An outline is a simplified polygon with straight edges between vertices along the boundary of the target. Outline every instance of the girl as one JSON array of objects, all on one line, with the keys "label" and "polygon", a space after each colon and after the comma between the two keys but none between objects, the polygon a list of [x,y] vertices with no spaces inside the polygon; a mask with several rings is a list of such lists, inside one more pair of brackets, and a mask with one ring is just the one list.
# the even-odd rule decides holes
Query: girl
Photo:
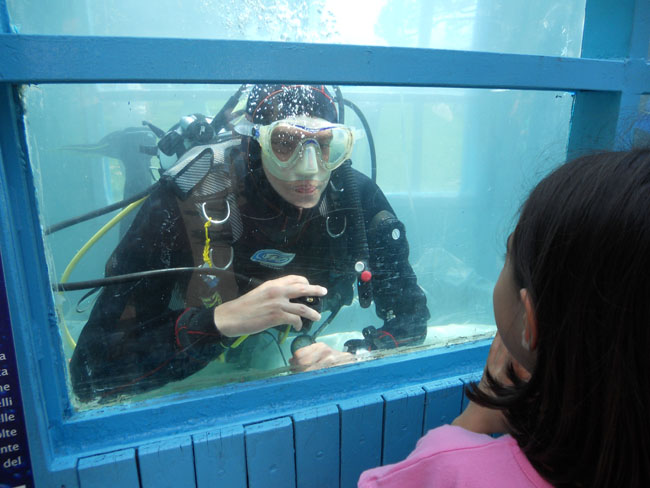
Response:
[{"label": "girl", "polygon": [[[433,429],[420,440],[414,452],[403,462],[366,471],[361,477],[359,487],[455,486],[489,487],[562,486],[601,487],[650,487],[650,149],[588,155],[559,167],[538,184],[525,203],[513,234],[508,239],[506,260],[493,292],[494,310],[498,332],[490,351],[482,381],[467,388],[468,407],[451,425]],[[507,433],[498,439],[486,434]]]}]

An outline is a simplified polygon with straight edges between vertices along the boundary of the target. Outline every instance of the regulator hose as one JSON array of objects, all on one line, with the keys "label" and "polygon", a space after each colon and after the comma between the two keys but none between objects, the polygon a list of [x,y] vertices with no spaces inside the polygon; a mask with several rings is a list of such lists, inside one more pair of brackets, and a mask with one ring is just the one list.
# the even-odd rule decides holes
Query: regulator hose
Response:
[{"label": "regulator hose", "polygon": [[357,286],[359,297],[359,302],[362,308],[366,308],[370,306],[373,297],[371,279],[362,279],[363,273],[369,272],[369,250],[365,224],[359,191],[353,170],[351,166],[352,162],[348,160],[343,163],[340,169],[344,185],[344,195],[346,195],[346,204],[347,208],[351,209],[350,216],[352,221],[348,227],[351,228],[352,236],[352,254],[354,261],[354,268],[357,275]]},{"label": "regulator hose", "polygon": [[163,276],[186,273],[196,273],[216,276],[233,275],[238,279],[245,282],[252,287],[259,286],[263,281],[227,270],[222,270],[217,268],[195,267],[181,267],[179,268],[173,268],[159,269],[137,272],[127,274],[111,276],[103,278],[85,281],[56,283],[52,285],[53,291],[73,291],[106,286],[135,281],[145,278],[159,277]]}]

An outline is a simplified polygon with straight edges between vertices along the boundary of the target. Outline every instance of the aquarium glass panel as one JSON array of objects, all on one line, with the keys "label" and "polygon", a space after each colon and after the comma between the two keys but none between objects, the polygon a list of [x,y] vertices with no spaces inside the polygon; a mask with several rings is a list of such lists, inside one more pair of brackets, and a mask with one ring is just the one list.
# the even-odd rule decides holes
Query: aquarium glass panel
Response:
[{"label": "aquarium glass panel", "polygon": [[556,0],[531,1],[511,0],[449,0],[438,2],[427,0],[219,0],[143,0],[135,2],[130,0],[76,0],[71,2],[34,0],[8,0],[8,8],[14,30],[24,34],[44,34],[225,39],[345,44],[500,52],[579,57],[585,11],[585,0],[564,2]]},{"label": "aquarium glass panel", "polygon": [[[495,335],[491,291],[502,266],[507,235],[512,231],[522,197],[546,172],[565,158],[573,96],[564,92],[390,87],[327,87],[310,92],[319,102],[292,115],[291,97],[270,105],[269,114],[284,113],[276,125],[255,104],[253,123],[245,114],[251,85],[69,84],[23,86],[21,93],[54,302],[71,386],[70,400],[79,409],[300,372],[300,347],[317,342],[337,352],[337,360],[369,361],[382,356],[476,341]],[[259,305],[272,299],[295,319],[305,305],[321,311],[321,317],[299,333],[286,325],[285,316],[266,317]],[[329,289],[324,298],[283,295],[290,283],[276,281],[287,275],[302,276]],[[232,327],[232,316],[241,322],[233,338],[217,337],[215,326]],[[253,334],[261,320],[278,325]],[[302,170],[312,172],[310,177],[291,178]]]}]

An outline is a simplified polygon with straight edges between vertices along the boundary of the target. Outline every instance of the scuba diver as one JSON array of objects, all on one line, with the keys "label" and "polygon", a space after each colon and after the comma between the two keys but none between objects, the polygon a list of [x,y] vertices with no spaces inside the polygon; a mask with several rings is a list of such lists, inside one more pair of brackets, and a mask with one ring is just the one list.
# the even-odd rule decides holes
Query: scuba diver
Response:
[{"label": "scuba diver", "polygon": [[[223,355],[227,361],[245,369],[259,350],[259,337],[275,328],[280,335],[291,327],[299,332],[292,344],[291,368],[300,371],[351,362],[359,352],[419,344],[425,339],[429,315],[425,296],[408,261],[409,252],[404,225],[398,220],[382,191],[372,180],[350,166],[355,131],[341,122],[341,105],[324,86],[298,85],[254,85],[248,92],[240,119],[221,112],[211,120],[198,114],[185,118],[157,142],[161,151],[179,157],[146,198],[128,230],[106,263],[104,283],[78,340],[69,366],[74,392],[82,402],[147,391],[189,376]],[[359,304],[366,308],[373,302],[383,326],[363,328],[363,339],[351,339],[340,352],[315,339],[343,306],[353,303],[356,285]],[[310,327],[327,311],[331,313],[318,330],[309,335]]]}]

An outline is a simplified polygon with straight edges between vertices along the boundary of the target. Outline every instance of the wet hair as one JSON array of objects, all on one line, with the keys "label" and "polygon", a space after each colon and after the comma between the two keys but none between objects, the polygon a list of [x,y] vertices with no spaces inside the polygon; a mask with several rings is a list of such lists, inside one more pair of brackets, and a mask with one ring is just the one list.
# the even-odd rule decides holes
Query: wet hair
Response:
[{"label": "wet hair", "polygon": [[502,386],[489,377],[495,396],[484,395],[475,385],[467,390],[468,397],[480,404],[503,410],[513,436],[538,472],[556,486],[650,486],[650,281],[650,149],[625,152],[607,152],[583,157],[560,166],[538,184],[523,205],[512,239],[509,253],[517,287],[527,289],[531,296],[537,320],[538,336],[536,365],[529,382],[519,381],[509,369],[514,386]]},{"label": "wet hair", "polygon": [[294,85],[272,84],[255,85],[251,90],[247,102],[246,113],[253,122],[263,124],[268,124],[274,121],[292,116],[303,115],[320,118],[332,122],[337,122],[338,116],[335,101],[324,85]]},{"label": "wet hair", "polygon": [[[303,115],[320,118],[334,123],[338,122],[338,113],[334,99],[324,85],[257,84],[253,86],[248,96],[246,107],[246,112],[248,119],[255,123],[266,125],[278,120],[293,116]],[[242,151],[246,155],[248,171],[255,175],[255,185],[264,185],[266,178],[261,169],[261,149],[258,142],[250,137],[244,137],[242,141]]]}]

